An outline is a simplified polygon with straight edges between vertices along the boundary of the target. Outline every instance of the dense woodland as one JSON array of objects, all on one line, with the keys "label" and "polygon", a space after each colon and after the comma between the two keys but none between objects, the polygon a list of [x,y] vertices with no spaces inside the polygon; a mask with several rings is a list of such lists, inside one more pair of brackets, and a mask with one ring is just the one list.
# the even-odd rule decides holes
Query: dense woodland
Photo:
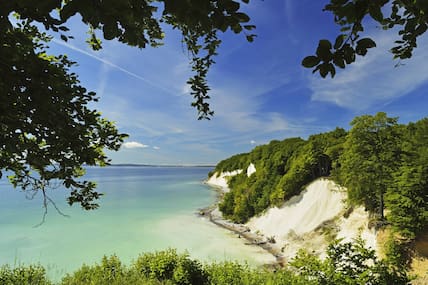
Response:
[{"label": "dense woodland", "polygon": [[398,118],[390,118],[384,113],[379,113],[373,116],[367,114],[353,119],[349,132],[339,128],[329,132],[313,135],[306,140],[299,138],[289,138],[282,141],[272,141],[266,145],[258,146],[249,153],[236,155],[220,162],[214,171],[218,173],[240,169],[246,169],[251,162],[258,170],[248,178],[245,171],[229,179],[230,192],[226,193],[220,205],[220,209],[225,217],[241,223],[275,205],[279,206],[290,197],[297,194],[309,183],[319,177],[328,176],[347,189],[349,207],[363,205],[372,215],[372,225],[382,229],[386,227],[392,231],[394,237],[387,246],[387,254],[398,263],[407,263],[412,243],[416,237],[427,229],[428,219],[428,117],[406,125],[398,123]]}]

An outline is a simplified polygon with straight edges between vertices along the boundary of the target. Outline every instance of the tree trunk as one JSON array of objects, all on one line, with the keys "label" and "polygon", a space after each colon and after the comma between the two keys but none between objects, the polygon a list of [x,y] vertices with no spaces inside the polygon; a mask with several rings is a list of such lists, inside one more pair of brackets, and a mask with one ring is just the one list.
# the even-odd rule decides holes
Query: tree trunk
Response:
[{"label": "tree trunk", "polygon": [[380,189],[379,196],[380,196],[379,199],[379,212],[381,221],[385,220],[384,219],[384,193],[383,189]]}]

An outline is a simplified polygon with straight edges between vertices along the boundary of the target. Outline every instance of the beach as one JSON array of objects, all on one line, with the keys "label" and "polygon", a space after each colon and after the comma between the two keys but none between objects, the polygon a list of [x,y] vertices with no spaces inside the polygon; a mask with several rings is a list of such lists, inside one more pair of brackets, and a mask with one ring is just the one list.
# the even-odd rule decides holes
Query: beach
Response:
[{"label": "beach", "polygon": [[[227,177],[233,176],[242,172],[242,170],[235,170],[237,171],[221,173],[219,176],[213,175],[206,180],[205,183],[217,191],[217,200],[215,204],[199,210],[199,215],[207,217],[211,223],[228,230],[236,234],[237,238],[245,239],[244,243],[247,245],[257,246],[269,253],[275,258],[276,262],[274,263],[266,264],[269,266],[284,266],[284,257],[281,251],[281,247],[272,240],[267,239],[264,235],[254,232],[246,225],[234,223],[229,220],[225,219],[219,209],[218,205],[224,194],[230,191],[230,190],[227,184]],[[250,175],[255,172],[254,164],[249,166],[250,172],[249,170]]]},{"label": "beach", "polygon": [[116,254],[125,263],[130,263],[141,253],[158,251],[173,248],[182,253],[186,252],[193,258],[205,262],[235,261],[249,264],[256,267],[274,261],[274,257],[257,247],[246,246],[229,231],[208,222],[207,218],[199,218],[196,209],[215,203],[217,193],[200,182],[211,168],[191,167],[157,167],[112,166],[103,168],[88,168],[84,179],[97,182],[99,190],[105,194],[100,201],[100,208],[94,211],[83,211],[78,207],[71,207],[66,204],[64,189],[54,189],[48,193],[63,212],[69,215],[69,218],[58,215],[50,204],[45,223],[37,227],[43,216],[42,202],[40,195],[31,200],[25,199],[25,193],[15,190],[4,180],[0,181],[0,204],[3,213],[0,218],[1,229],[0,248],[0,264],[32,264],[39,263],[46,267],[50,277],[55,280],[80,267],[83,263],[92,264],[99,262],[104,255]]},{"label": "beach", "polygon": [[[266,210],[261,214],[252,218],[246,224],[237,224],[223,218],[222,214],[219,210],[218,205],[224,194],[230,191],[227,184],[228,177],[242,173],[242,169],[213,175],[204,182],[218,191],[217,203],[200,211],[201,215],[207,216],[212,223],[235,233],[237,237],[245,239],[245,244],[258,246],[275,257],[276,265],[283,266],[296,255],[299,250],[303,248],[320,257],[324,256],[329,243],[335,238],[340,238],[346,243],[359,237],[363,239],[368,247],[377,250],[376,230],[368,227],[369,214],[362,208],[348,209],[345,202],[346,196],[346,191],[329,179],[323,178],[318,179],[306,186],[302,193],[291,198],[280,207],[273,207]],[[250,164],[247,170],[247,176],[251,175],[256,171],[254,165]]]},{"label": "beach", "polygon": [[241,238],[246,240],[245,244],[248,245],[257,246],[264,250],[273,255],[277,262],[268,264],[266,265],[275,265],[284,266],[284,257],[281,252],[281,248],[277,246],[274,242],[268,240],[262,235],[253,232],[246,226],[242,224],[237,224],[223,218],[223,217],[217,206],[213,207],[208,207],[200,210],[200,215],[208,217],[210,222],[218,226],[228,230],[236,234],[237,238]]}]

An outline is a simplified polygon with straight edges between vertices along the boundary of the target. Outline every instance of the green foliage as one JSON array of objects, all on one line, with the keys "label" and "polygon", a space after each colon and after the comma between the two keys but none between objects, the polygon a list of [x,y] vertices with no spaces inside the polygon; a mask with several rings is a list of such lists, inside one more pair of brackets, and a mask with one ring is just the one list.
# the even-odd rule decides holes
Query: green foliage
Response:
[{"label": "green foliage", "polygon": [[351,122],[352,128],[347,137],[344,147],[344,152],[340,159],[341,168],[340,172],[341,177],[340,180],[344,186],[348,188],[348,195],[351,202],[359,204],[364,204],[369,210],[378,212],[380,219],[384,219],[384,196],[392,182],[392,175],[397,170],[400,154],[400,134],[398,130],[397,118],[388,118],[385,113],[379,112],[375,116],[365,115],[356,118]]},{"label": "green foliage", "polygon": [[428,149],[425,142],[428,138],[428,122],[426,118],[414,123],[410,123],[406,126],[397,124],[397,118],[388,118],[385,113],[379,113],[374,116],[367,115],[355,118],[352,123],[352,128],[348,134],[343,153],[339,159],[340,165],[338,179],[341,184],[347,187],[350,202],[363,205],[372,212],[377,212],[379,218],[383,220],[383,209],[387,208],[386,222],[392,226],[392,230],[407,240],[412,240],[428,226]]},{"label": "green foliage", "polygon": [[92,266],[84,265],[72,274],[67,274],[62,280],[62,285],[78,285],[91,284],[95,285],[114,284],[174,284],[178,285],[193,284],[207,284],[207,275],[202,266],[198,261],[190,259],[187,254],[179,254],[174,250],[169,250],[152,253],[146,253],[138,257],[131,266],[124,266],[116,256],[103,257],[101,264],[96,264]]},{"label": "green foliage", "polygon": [[402,166],[397,172],[395,179],[396,181],[391,188],[391,192],[386,198],[386,202],[387,206],[390,211],[388,218],[394,229],[398,231],[407,238],[414,239],[418,233],[423,231],[427,227],[428,223],[428,166],[426,165],[413,166],[409,165]]},{"label": "green foliage", "polygon": [[[100,113],[88,106],[98,100],[94,92],[88,92],[80,83],[76,75],[70,71],[74,63],[64,55],[54,56],[48,54],[48,43],[54,34],[66,41],[73,37],[66,22],[75,15],[88,27],[88,43],[94,51],[102,48],[102,41],[95,35],[101,35],[106,41],[115,39],[124,44],[141,48],[148,46],[156,47],[162,45],[164,34],[160,24],[166,24],[181,31],[184,43],[189,53],[191,66],[195,74],[188,80],[194,100],[192,104],[198,111],[198,117],[209,119],[213,114],[207,101],[209,88],[206,81],[207,74],[221,43],[217,34],[230,30],[237,34],[244,33],[248,41],[253,41],[255,35],[250,32],[256,27],[249,24],[250,18],[241,11],[241,3],[233,0],[180,0],[146,1],[142,0],[124,1],[71,1],[49,0],[31,1],[12,0],[0,2],[0,75],[0,142],[0,177],[4,171],[12,171],[11,183],[29,193],[29,198],[39,191],[44,195],[44,206],[53,201],[46,195],[45,190],[61,183],[70,191],[68,204],[80,203],[83,209],[94,209],[98,207],[96,201],[102,194],[95,190],[96,186],[93,182],[77,180],[84,172],[81,165],[106,165],[109,161],[104,153],[105,149],[118,150],[126,135],[118,133],[113,123],[103,118]],[[246,4],[250,1],[240,1]]]},{"label": "green foliage", "polygon": [[84,265],[74,273],[66,275],[62,280],[62,285],[82,285],[91,284],[95,285],[108,284],[177,284],[202,285],[206,284],[231,285],[288,284],[303,285],[309,284],[301,281],[299,277],[290,271],[284,270],[280,270],[273,272],[262,269],[251,268],[247,265],[234,262],[226,262],[201,265],[197,260],[191,260],[187,254],[178,254],[175,250],[169,249],[169,250],[152,253],[146,253],[140,256],[128,267],[122,265],[120,261],[116,256],[104,257],[100,265],[96,264],[92,266]]},{"label": "green foliage", "polygon": [[[396,118],[390,118],[383,112],[375,115],[365,115],[355,118],[351,123],[352,129],[348,132],[339,128],[330,132],[310,136],[306,141],[299,138],[293,138],[280,141],[273,141],[267,145],[259,146],[249,153],[234,156],[219,163],[214,172],[230,171],[244,169],[242,173],[232,177],[229,181],[230,192],[226,193],[219,207],[225,217],[240,223],[246,222],[251,217],[274,205],[279,206],[292,196],[300,193],[303,188],[315,178],[328,175],[348,190],[348,202],[352,205],[361,205],[371,212],[375,227],[390,226],[394,234],[400,236],[402,241],[387,245],[392,261],[394,254],[397,264],[408,264],[413,240],[422,232],[427,229],[428,221],[428,148],[426,143],[428,139],[428,119],[425,118],[417,122],[406,125],[399,125]],[[256,172],[248,178],[245,170],[251,162],[256,165]]]},{"label": "green foliage", "polygon": [[129,281],[133,279],[132,276],[128,276],[126,268],[122,264],[117,256],[114,255],[109,257],[104,256],[102,259],[101,264],[96,264],[92,266],[84,265],[79,269],[72,274],[67,274],[62,280],[61,284],[66,285],[95,284],[93,285],[110,284],[125,284]]},{"label": "green foliage", "polygon": [[386,258],[397,270],[405,271],[406,269],[410,267],[412,254],[412,240],[400,238],[399,239],[398,235],[393,233],[388,238],[384,246],[384,250]]},{"label": "green foliage", "polygon": [[245,222],[251,217],[260,213],[272,205],[280,205],[287,199],[294,195],[299,194],[303,187],[318,177],[330,175],[333,165],[337,165],[338,158],[347,132],[338,128],[331,132],[310,136],[307,141],[300,138],[291,138],[280,141],[275,140],[266,145],[258,146],[250,153],[237,155],[222,161],[217,166],[214,172],[232,171],[238,169],[246,169],[250,163],[254,163],[257,171],[248,178],[246,171],[232,177],[229,181],[230,192],[226,193],[222,202],[219,207],[225,217],[241,223]]},{"label": "green foliage", "polygon": [[0,71],[2,75],[0,82],[0,178],[4,170],[9,171],[13,174],[10,178],[12,185],[32,194],[41,190],[45,196],[45,206],[48,199],[44,190],[59,182],[70,190],[69,204],[78,203],[85,209],[94,209],[99,205],[94,201],[102,195],[95,191],[95,184],[89,181],[79,181],[78,178],[84,174],[82,165],[106,165],[109,161],[104,153],[104,149],[118,150],[126,135],[118,133],[113,123],[102,117],[100,113],[88,107],[97,100],[95,93],[89,92],[81,86],[76,74],[69,72],[74,63],[65,56],[49,56],[45,51],[50,38],[27,21],[22,20],[16,27],[4,29],[0,36],[0,52],[1,60]]},{"label": "green foliage", "polygon": [[395,29],[400,39],[395,41],[396,46],[391,49],[394,58],[407,59],[411,57],[413,51],[417,46],[417,41],[418,37],[425,33],[428,27],[428,7],[427,2],[422,0],[416,1],[384,0],[377,1],[361,0],[356,0],[352,1],[346,0],[341,1],[335,0],[330,0],[323,10],[331,12],[334,16],[335,23],[341,27],[341,32],[336,38],[333,45],[330,40],[324,39],[320,40],[315,55],[308,56],[303,59],[302,64],[305,68],[313,68],[313,73],[319,72],[324,79],[329,73],[333,78],[336,73],[336,67],[343,69],[348,64],[355,62],[357,55],[361,56],[365,56],[370,48],[376,47],[375,41],[371,38],[361,38],[366,24],[366,19],[369,18],[381,25],[384,30]]},{"label": "green foliage", "polygon": [[212,263],[205,266],[209,276],[209,284],[216,285],[230,284],[237,285],[249,285],[270,284],[274,285],[279,284],[310,285],[315,283],[308,283],[303,280],[292,272],[284,269],[277,270],[276,272],[260,269],[251,268],[247,265],[240,264],[235,262]]},{"label": "green foliage", "polygon": [[216,166],[214,172],[218,172],[217,173],[233,171],[239,169],[244,169],[250,162],[249,163],[249,158],[247,153],[242,153],[244,154],[238,154],[231,157],[225,160],[220,161]]},{"label": "green foliage", "polygon": [[[399,285],[408,283],[409,279],[404,270],[399,270],[395,267],[376,258],[374,251],[365,248],[363,242],[359,240],[353,243],[339,243],[335,241],[329,246],[326,259],[322,260],[301,250],[288,268],[272,270],[250,267],[246,264],[231,262],[214,263],[202,265],[196,260],[190,259],[187,254],[177,254],[175,250],[170,250],[140,255],[130,266],[123,265],[116,256],[104,257],[100,264],[84,265],[74,272],[63,277],[59,284],[66,285],[103,285],[107,284],[118,285],[124,284],[147,285],[187,284],[198,285],[255,285],[264,284],[268,285],[287,284],[293,285],[346,284],[350,285],[377,284]],[[44,268],[40,266],[23,266],[13,269],[3,265],[0,269],[0,283],[7,285],[21,284],[26,285],[48,285],[53,284],[46,278]]]},{"label": "green foliage", "polygon": [[406,238],[410,239],[414,239],[417,234],[425,230],[428,224],[428,147],[425,145],[428,140],[428,119],[426,118],[414,123],[410,123],[403,131],[403,140],[401,144],[402,153],[401,158],[402,163],[394,174],[394,182],[391,186],[391,192],[385,201],[390,211],[388,218],[393,228]]},{"label": "green foliage", "polygon": [[188,284],[207,284],[207,276],[201,264],[197,261],[189,258],[188,254],[183,254],[179,255],[175,250],[169,249],[169,250],[153,253],[147,253],[139,256],[133,264],[131,270],[135,271],[148,279],[161,281],[170,280],[175,284],[183,285]]},{"label": "green foliage", "polygon": [[7,265],[5,265],[0,267],[0,284],[5,285],[17,285],[15,284],[24,285],[48,285],[52,284],[47,278],[45,269],[40,265],[33,265],[25,266],[21,265],[13,268],[11,268]]},{"label": "green foliage", "polygon": [[391,285],[407,284],[410,280],[405,271],[398,270],[383,261],[377,260],[374,250],[366,249],[362,240],[358,240],[352,243],[340,243],[337,241],[329,245],[327,252],[327,256],[323,261],[317,257],[308,253],[304,250],[299,251],[298,255],[294,258],[290,264],[293,267],[299,272],[301,277],[316,284],[342,284],[350,285],[377,284],[382,285],[386,284]]},{"label": "green foliage", "polygon": [[[98,50],[102,48],[102,42],[96,35],[101,34],[106,41],[115,39],[124,44],[137,47],[142,49],[148,46],[156,47],[162,45],[165,36],[161,24],[167,24],[181,32],[183,37],[183,42],[189,53],[191,66],[194,74],[187,82],[191,88],[191,95],[195,98],[192,104],[198,111],[198,119],[209,119],[214,113],[209,107],[208,100],[208,93],[209,89],[206,79],[210,66],[215,63],[214,58],[221,43],[218,34],[229,30],[237,34],[244,34],[248,42],[252,42],[256,35],[251,32],[256,28],[250,22],[249,16],[242,12],[241,3],[248,4],[248,0],[237,1],[231,0],[171,0],[149,1],[142,0],[124,1],[64,1],[54,0],[28,1],[13,0],[0,3],[0,30],[5,31],[11,31],[15,29],[9,15],[14,14],[19,17],[18,22],[29,21],[29,23],[36,23],[48,30],[59,35],[62,40],[66,41],[73,36],[67,26],[67,21],[75,15],[79,14],[83,23],[87,25],[89,37],[87,42],[93,50]],[[22,61],[22,56],[16,51],[15,57]],[[43,74],[42,69],[38,71]]]}]

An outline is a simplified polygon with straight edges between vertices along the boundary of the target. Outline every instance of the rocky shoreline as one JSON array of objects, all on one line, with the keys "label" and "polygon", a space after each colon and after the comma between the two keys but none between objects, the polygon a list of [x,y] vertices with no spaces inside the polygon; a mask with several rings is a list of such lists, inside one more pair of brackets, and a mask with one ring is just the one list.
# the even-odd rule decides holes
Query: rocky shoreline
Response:
[{"label": "rocky shoreline", "polygon": [[285,263],[285,259],[281,252],[281,248],[276,244],[274,239],[268,239],[264,236],[260,234],[251,231],[246,225],[242,224],[237,224],[223,218],[222,214],[219,209],[218,205],[224,193],[220,187],[213,187],[212,185],[210,186],[217,191],[218,195],[215,204],[198,210],[199,216],[203,217],[208,218],[210,222],[220,227],[228,230],[236,234],[238,238],[242,238],[246,240],[245,244],[252,246],[257,246],[271,254],[275,257],[276,261],[274,264],[266,264],[266,266],[271,267],[283,267]]}]

